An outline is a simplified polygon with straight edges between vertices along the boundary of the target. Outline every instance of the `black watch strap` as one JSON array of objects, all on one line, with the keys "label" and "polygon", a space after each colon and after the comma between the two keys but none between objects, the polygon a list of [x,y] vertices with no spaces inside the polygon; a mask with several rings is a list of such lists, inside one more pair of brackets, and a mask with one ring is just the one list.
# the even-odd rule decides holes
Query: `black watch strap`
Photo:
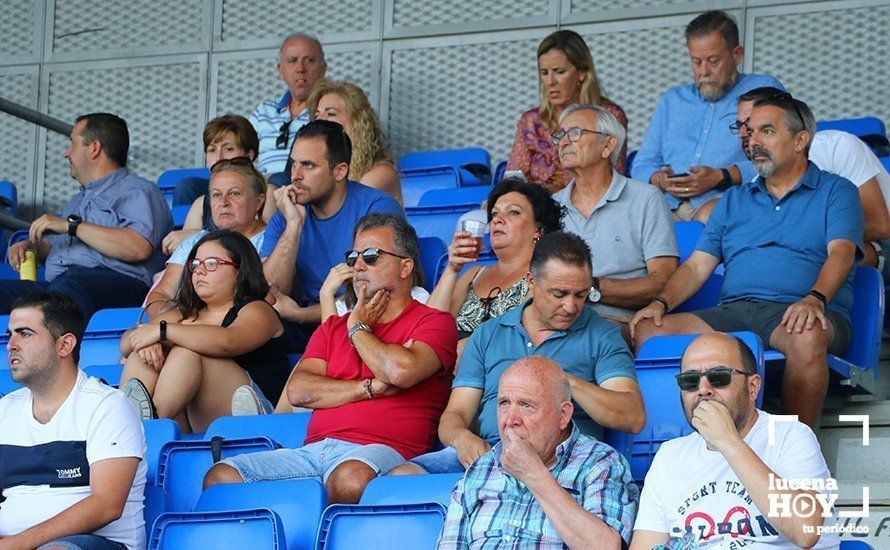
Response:
[{"label": "black watch strap", "polygon": [[824,308],[825,307],[827,306],[827,299],[825,295],[815,290],[810,290],[807,295],[809,296],[813,296],[815,297],[822,302]]},{"label": "black watch strap", "polygon": [[82,221],[82,219],[80,216],[72,215],[67,218],[68,228],[68,235],[72,237],[76,236],[76,232],[79,225]]},{"label": "black watch strap", "polygon": [[167,340],[167,321],[161,320],[159,324],[159,341],[164,342]]},{"label": "black watch strap", "polygon": [[724,191],[730,188],[733,184],[732,176],[729,170],[725,168],[720,168],[723,175],[722,180],[718,183],[717,188],[719,190]]},{"label": "black watch strap", "polygon": [[664,314],[666,314],[670,311],[670,307],[668,302],[667,301],[667,300],[660,296],[657,296],[652,300],[661,303],[664,307]]}]

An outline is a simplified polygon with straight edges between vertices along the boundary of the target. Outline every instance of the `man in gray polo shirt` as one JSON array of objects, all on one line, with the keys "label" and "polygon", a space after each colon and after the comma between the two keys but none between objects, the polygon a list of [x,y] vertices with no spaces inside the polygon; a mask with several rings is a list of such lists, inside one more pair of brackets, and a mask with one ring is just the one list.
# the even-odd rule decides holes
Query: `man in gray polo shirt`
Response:
[{"label": "man in gray polo shirt", "polygon": [[609,320],[627,323],[636,310],[648,305],[678,266],[678,252],[671,213],[662,195],[655,187],[624,177],[613,168],[625,140],[625,131],[612,114],[597,106],[576,104],[567,108],[560,117],[560,126],[553,136],[558,149],[561,165],[574,177],[568,186],[554,195],[554,199],[568,209],[563,221],[565,230],[580,235],[590,247],[594,278],[590,296],[596,311]]}]

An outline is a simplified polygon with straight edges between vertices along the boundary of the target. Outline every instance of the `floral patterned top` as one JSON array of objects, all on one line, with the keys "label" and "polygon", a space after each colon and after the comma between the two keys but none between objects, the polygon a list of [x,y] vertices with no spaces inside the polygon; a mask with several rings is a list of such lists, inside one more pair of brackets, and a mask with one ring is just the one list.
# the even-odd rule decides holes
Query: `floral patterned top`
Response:
[{"label": "floral patterned top", "polygon": [[[572,178],[559,165],[557,151],[551,140],[551,133],[545,126],[539,114],[539,108],[534,108],[524,113],[519,120],[513,147],[505,169],[509,171],[517,170],[522,172],[529,181],[543,183],[551,193],[563,189]],[[622,108],[616,104],[606,101],[601,106],[613,114],[626,130],[628,122],[627,118]],[[626,160],[627,146],[625,142],[615,167],[619,173],[626,176]]]}]

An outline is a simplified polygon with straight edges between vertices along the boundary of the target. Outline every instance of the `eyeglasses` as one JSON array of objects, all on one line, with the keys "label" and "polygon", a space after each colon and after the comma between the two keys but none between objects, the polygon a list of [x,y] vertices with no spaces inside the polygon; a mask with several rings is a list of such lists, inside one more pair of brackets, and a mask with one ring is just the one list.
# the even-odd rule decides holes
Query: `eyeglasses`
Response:
[{"label": "eyeglasses", "polygon": [[231,158],[218,160],[210,168],[210,172],[212,173],[230,166],[253,166],[253,161],[248,157],[240,156]]},{"label": "eyeglasses", "polygon": [[276,149],[282,150],[286,148],[289,140],[289,131],[291,120],[282,124],[279,130],[279,135],[276,140]]},{"label": "eyeglasses", "polygon": [[567,129],[560,129],[552,133],[551,137],[554,144],[558,144],[562,139],[563,137],[568,136],[569,142],[575,142],[579,141],[583,133],[592,133],[606,136],[610,135],[603,132],[576,127],[572,127]]},{"label": "eyeglasses", "polygon": [[743,127],[747,129],[748,133],[752,132],[751,131],[750,124],[750,116],[743,121],[741,120],[736,120],[734,123],[729,125],[729,128],[732,134],[736,135],[740,133],[740,131]]},{"label": "eyeglasses", "polygon": [[202,264],[207,272],[214,272],[222,265],[230,265],[234,267],[240,267],[240,264],[232,261],[216,257],[208,257],[203,259],[194,258],[188,265],[189,272],[194,273]]},{"label": "eyeglasses", "polygon": [[345,263],[350,267],[354,267],[360,255],[365,264],[370,266],[375,264],[378,260],[380,256],[384,254],[403,259],[409,259],[408,257],[381,249],[372,247],[373,248],[367,248],[362,251],[354,250],[347,251],[345,254]]},{"label": "eyeglasses", "polygon": [[700,381],[703,376],[707,378],[709,385],[715,388],[720,388],[725,387],[731,384],[733,375],[738,374],[748,377],[754,375],[740,370],[728,367],[716,367],[703,372],[695,371],[688,371],[675,375],[679,388],[683,391],[696,391],[699,387]]}]

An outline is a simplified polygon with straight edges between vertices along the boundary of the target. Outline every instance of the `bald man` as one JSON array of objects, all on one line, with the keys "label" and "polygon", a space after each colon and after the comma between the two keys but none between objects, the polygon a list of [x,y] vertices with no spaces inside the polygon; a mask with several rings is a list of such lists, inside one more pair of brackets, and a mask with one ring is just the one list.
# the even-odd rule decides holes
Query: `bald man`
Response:
[{"label": "bald man", "polygon": [[[700,544],[707,542],[709,547],[838,548],[839,540],[836,534],[816,534],[823,523],[821,512],[798,518],[789,506],[789,517],[780,517],[778,512],[765,515],[762,511],[770,511],[770,493],[787,494],[790,503],[802,492],[815,497],[815,491],[770,491],[771,479],[774,487],[782,488],[788,480],[828,480],[830,475],[815,435],[807,425],[796,421],[780,421],[755,407],[756,399],[762,383],[752,351],[736,337],[721,333],[707,333],[696,338],[685,351],[677,379],[681,392],[681,404],[694,433],[664,443],[657,453],[646,477],[630,550],[647,550],[666,543],[670,537],[683,537],[688,532]],[[769,431],[774,431],[774,442],[769,444]],[[823,522],[833,524],[835,519],[828,517]]]},{"label": "bald man", "polygon": [[608,446],[580,433],[571,421],[573,409],[568,379],[558,364],[538,355],[516,360],[500,377],[497,398],[497,420],[501,441],[472,464],[454,490],[438,549],[478,547],[501,544],[540,548],[566,545],[572,548],[620,548],[629,539],[638,499],[638,489],[631,479],[629,467],[624,457]]}]

